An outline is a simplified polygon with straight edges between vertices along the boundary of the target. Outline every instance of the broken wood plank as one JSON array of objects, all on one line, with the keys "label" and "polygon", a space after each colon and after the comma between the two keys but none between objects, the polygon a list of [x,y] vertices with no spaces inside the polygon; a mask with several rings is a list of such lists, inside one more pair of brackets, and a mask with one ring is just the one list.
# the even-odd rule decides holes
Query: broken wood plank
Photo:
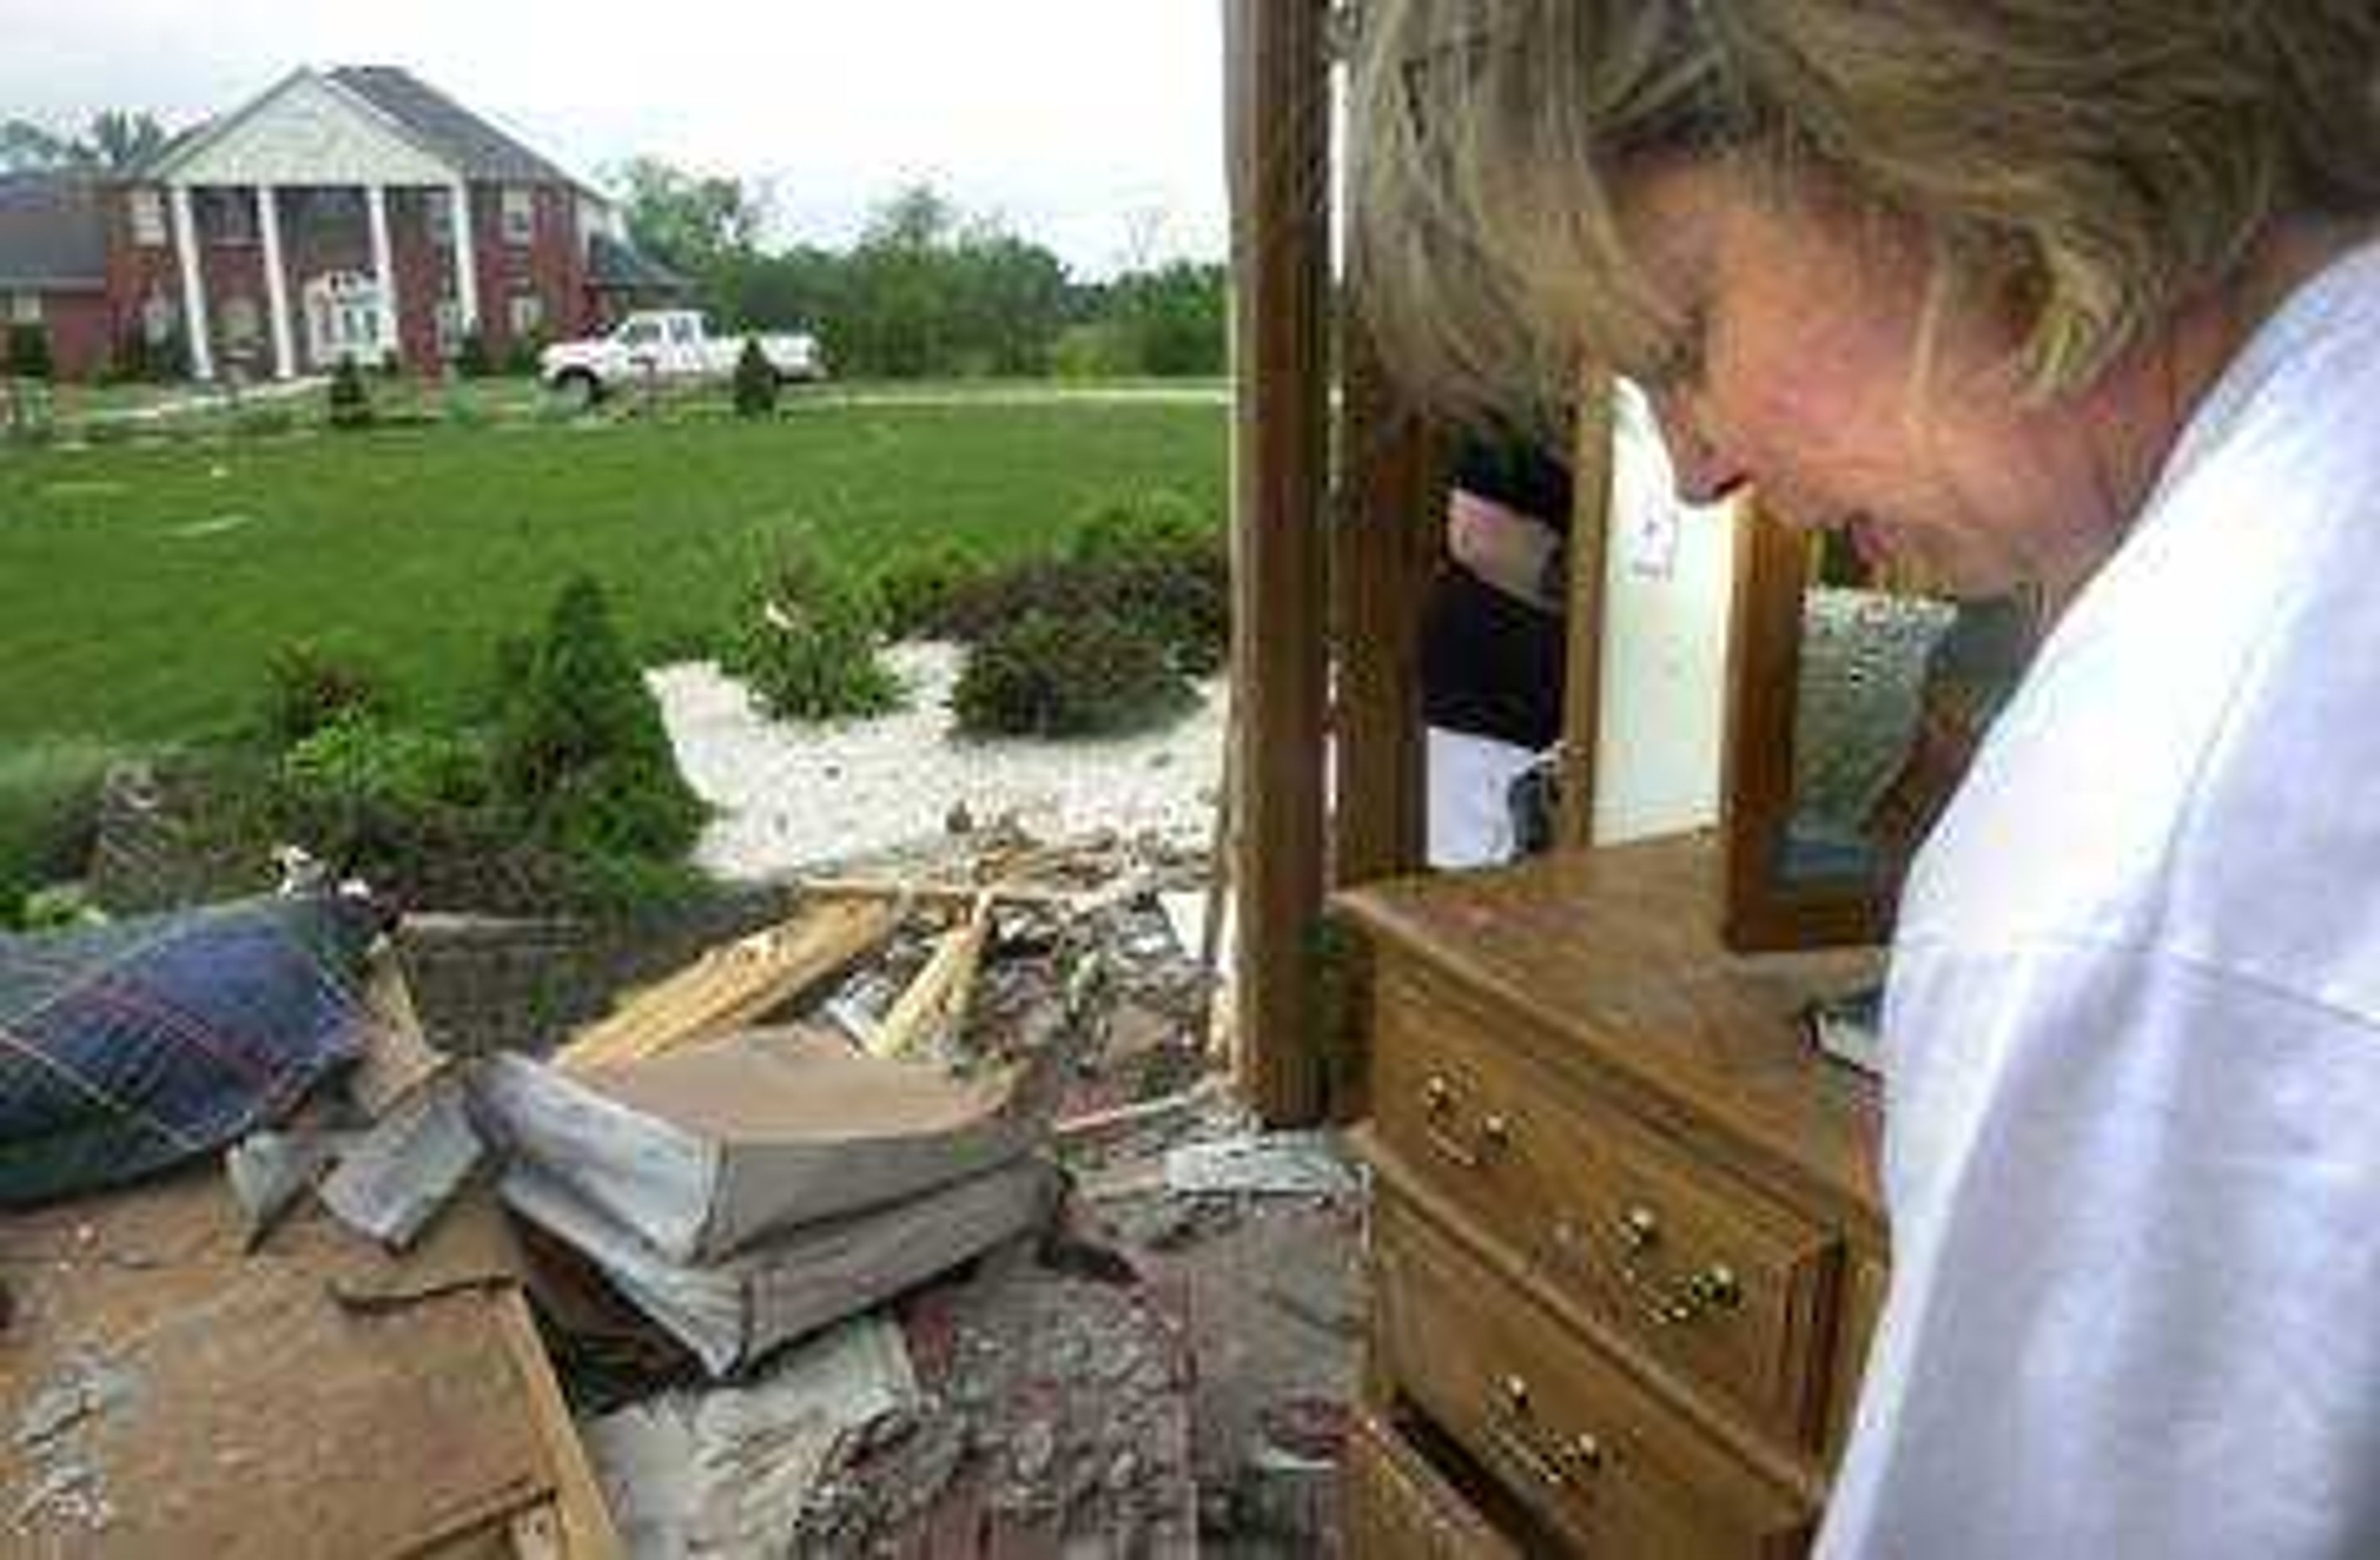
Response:
[{"label": "broken wood plank", "polygon": [[965,920],[941,937],[931,957],[877,1027],[869,1041],[870,1054],[887,1058],[907,1054],[936,1034],[954,1031],[963,1022],[973,982],[990,932],[991,899],[987,894],[978,896]]},{"label": "broken wood plank", "polygon": [[1052,1140],[1063,1145],[1097,1141],[1112,1135],[1123,1135],[1152,1124],[1169,1121],[1196,1110],[1226,1095],[1228,1083],[1221,1076],[1208,1075],[1184,1090],[1152,1099],[1084,1113],[1058,1120],[1051,1129]]},{"label": "broken wood plank", "polygon": [[546,1449],[554,1498],[515,1519],[512,1536],[515,1551],[522,1556],[551,1555],[562,1560],[624,1560],[625,1551],[575,1423],[563,1398],[526,1301],[516,1288],[494,1296],[497,1326],[520,1371],[528,1416]]},{"label": "broken wood plank", "polygon": [[708,951],[686,968],[632,995],[611,1014],[578,1031],[554,1056],[555,1065],[577,1073],[655,1056],[692,1042],[742,1029],[847,966],[885,940],[900,919],[896,906],[840,897],[808,907],[784,923]]}]

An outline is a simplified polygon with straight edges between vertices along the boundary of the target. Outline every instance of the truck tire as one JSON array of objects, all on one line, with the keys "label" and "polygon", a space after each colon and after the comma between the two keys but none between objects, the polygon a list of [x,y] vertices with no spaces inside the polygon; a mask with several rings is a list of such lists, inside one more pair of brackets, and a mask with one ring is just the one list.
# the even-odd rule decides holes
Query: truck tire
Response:
[{"label": "truck tire", "polygon": [[604,387],[599,377],[590,371],[581,368],[565,370],[552,380],[550,389],[579,408],[593,408],[604,398]]}]

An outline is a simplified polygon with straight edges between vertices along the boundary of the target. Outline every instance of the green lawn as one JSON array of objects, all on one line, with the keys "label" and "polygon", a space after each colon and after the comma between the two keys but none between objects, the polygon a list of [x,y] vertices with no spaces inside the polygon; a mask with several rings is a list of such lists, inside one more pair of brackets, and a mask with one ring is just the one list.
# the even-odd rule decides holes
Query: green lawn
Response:
[{"label": "green lawn", "polygon": [[660,424],[506,420],[489,426],[0,451],[0,765],[62,743],[135,747],[215,733],[249,714],[270,652],[299,637],[365,656],[389,672],[418,712],[432,718],[468,708],[485,681],[498,638],[530,628],[565,579],[585,569],[603,582],[632,640],[652,652],[692,642],[721,621],[756,553],[771,535],[800,526],[862,569],[949,541],[989,557],[1057,546],[1087,506],[1157,486],[1182,492],[1220,518],[1224,495],[1228,411],[1222,405],[803,405],[796,396],[777,420],[749,424],[705,415]]}]

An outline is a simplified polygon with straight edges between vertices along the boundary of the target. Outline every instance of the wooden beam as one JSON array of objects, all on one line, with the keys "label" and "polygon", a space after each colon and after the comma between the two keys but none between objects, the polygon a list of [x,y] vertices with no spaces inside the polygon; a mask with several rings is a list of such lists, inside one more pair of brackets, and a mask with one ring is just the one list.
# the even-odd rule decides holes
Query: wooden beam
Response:
[{"label": "wooden beam", "polygon": [[1327,473],[1327,334],[1330,121],[1326,0],[1226,0],[1227,135],[1233,230],[1233,711],[1238,759],[1232,782],[1240,847],[1234,871],[1238,908],[1237,979],[1239,1083],[1251,1106],[1271,1125],[1312,1124],[1326,1114],[1328,1079],[1313,997],[1312,961],[1323,887],[1324,505]]},{"label": "wooden beam", "polygon": [[1348,373],[1342,406],[1339,522],[1331,530],[1330,570],[1337,699],[1332,722],[1340,776],[1332,824],[1333,886],[1344,887],[1418,871],[1426,862],[1427,807],[1421,676],[1422,629],[1444,533],[1445,476],[1442,443],[1410,408],[1401,406],[1350,307],[1342,334]]},{"label": "wooden beam", "polygon": [[789,921],[707,951],[684,969],[626,997],[613,1012],[578,1030],[552,1057],[557,1066],[576,1073],[625,1065],[749,1026],[771,1010],[839,972],[888,938],[901,917],[898,906],[872,899],[831,899],[806,907]]},{"label": "wooden beam", "polygon": [[1588,376],[1575,416],[1572,456],[1573,502],[1571,530],[1563,731],[1560,774],[1561,806],[1557,824],[1556,848],[1580,850],[1593,847],[1600,725],[1606,578],[1613,483],[1616,467],[1613,384],[1600,373]]}]

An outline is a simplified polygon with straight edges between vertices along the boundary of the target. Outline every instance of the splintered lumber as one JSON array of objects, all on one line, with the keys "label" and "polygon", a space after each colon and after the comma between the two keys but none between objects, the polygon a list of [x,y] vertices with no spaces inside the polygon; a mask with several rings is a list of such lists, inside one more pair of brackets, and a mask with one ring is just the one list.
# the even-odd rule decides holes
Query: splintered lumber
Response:
[{"label": "splintered lumber", "polygon": [[880,1058],[905,1055],[937,1032],[952,1032],[963,1022],[973,982],[990,932],[991,899],[988,893],[978,897],[965,920],[943,934],[930,958],[868,1039],[868,1052]]},{"label": "splintered lumber", "polygon": [[748,1027],[765,1014],[841,970],[885,940],[900,918],[897,906],[864,899],[835,898],[806,908],[784,923],[706,952],[686,968],[636,993],[611,1014],[578,1031],[553,1058],[558,1066],[576,1073],[613,1066],[661,1054],[694,1041]]}]

